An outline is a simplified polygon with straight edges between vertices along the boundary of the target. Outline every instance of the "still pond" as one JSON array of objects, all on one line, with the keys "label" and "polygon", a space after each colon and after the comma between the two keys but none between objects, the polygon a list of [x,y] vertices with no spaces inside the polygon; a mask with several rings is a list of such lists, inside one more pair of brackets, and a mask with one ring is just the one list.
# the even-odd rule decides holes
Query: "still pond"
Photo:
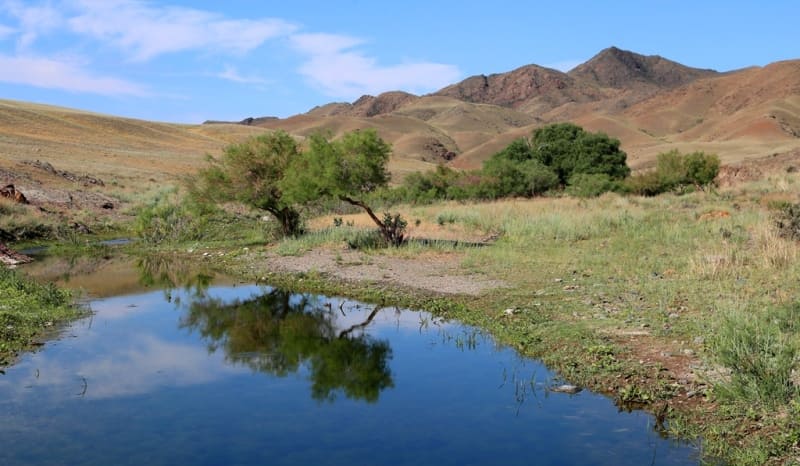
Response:
[{"label": "still pond", "polygon": [[[609,398],[586,391],[571,395],[548,390],[561,381],[543,365],[498,345],[480,331],[418,311],[377,307],[343,299],[293,293],[264,286],[241,284],[201,275],[184,287],[171,287],[123,261],[115,274],[94,266],[66,285],[87,287],[83,281],[98,273],[90,288],[92,315],[65,328],[60,338],[25,356],[0,377],[0,464],[5,465],[478,465],[699,465],[697,445],[664,438],[648,413],[620,411]],[[137,286],[122,286],[109,277],[124,277],[138,275]],[[104,277],[112,291],[103,292]]]}]

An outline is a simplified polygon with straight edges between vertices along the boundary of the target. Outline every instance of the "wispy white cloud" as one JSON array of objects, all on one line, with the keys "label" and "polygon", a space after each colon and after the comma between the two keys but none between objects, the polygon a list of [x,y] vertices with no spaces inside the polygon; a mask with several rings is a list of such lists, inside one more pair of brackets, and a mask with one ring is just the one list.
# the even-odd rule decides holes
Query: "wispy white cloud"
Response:
[{"label": "wispy white cloud", "polygon": [[[92,55],[94,49],[119,53],[120,70],[130,65],[139,65],[168,54],[188,53],[201,56],[222,53],[235,64],[269,41],[286,38],[293,51],[300,55],[303,64],[297,70],[313,86],[330,97],[351,98],[396,89],[419,93],[431,91],[451,83],[460,76],[459,68],[449,64],[410,60],[386,65],[360,48],[366,41],[349,35],[299,32],[300,26],[281,18],[238,19],[205,10],[140,0],[0,0],[0,11],[9,23],[0,26],[0,38],[17,40],[16,54],[0,55],[4,70],[0,70],[0,80],[56,89],[104,94],[147,95],[146,90],[135,83],[90,72],[93,63],[80,64],[56,58],[66,52],[84,51],[86,59],[99,60]],[[238,84],[263,85],[269,82],[264,76],[240,73],[235,66],[228,66],[215,76]]]},{"label": "wispy white cloud", "polygon": [[32,5],[16,0],[4,0],[0,5],[0,11],[4,11],[17,20],[19,24],[17,29],[12,30],[18,34],[17,43],[18,47],[24,49],[28,47],[38,38],[55,30],[62,25],[63,18],[60,12],[49,3],[37,5]]},{"label": "wispy white cloud", "polygon": [[0,55],[0,81],[10,83],[28,85],[36,87],[102,95],[117,95],[146,96],[153,95],[147,89],[138,84],[126,80],[110,77],[96,75],[82,67],[80,63],[48,58],[13,56]]},{"label": "wispy white cloud", "polygon": [[224,70],[214,75],[215,77],[241,84],[254,84],[265,85],[269,83],[267,79],[254,75],[243,75],[234,67],[229,65],[225,66]]},{"label": "wispy white cloud", "polygon": [[296,29],[294,25],[281,19],[270,18],[256,19],[228,19],[218,14],[196,9],[168,6],[160,6],[133,0],[76,0],[71,3],[77,13],[66,20],[72,32],[106,42],[129,53],[133,61],[145,61],[164,54],[191,50],[198,51],[217,51],[231,53],[246,53],[262,45],[267,40],[289,34]]},{"label": "wispy white cloud", "polygon": [[541,65],[547,68],[555,69],[563,72],[567,72],[584,62],[581,60],[574,59],[572,60],[566,60],[548,64]]},{"label": "wispy white cloud", "polygon": [[386,66],[378,64],[377,60],[354,48],[364,42],[349,36],[329,34],[297,34],[289,37],[295,49],[309,57],[299,70],[312,84],[331,97],[353,99],[365,94],[377,94],[390,90],[403,90],[419,93],[437,89],[453,82],[461,75],[459,69],[454,65],[425,62],[408,62]]}]

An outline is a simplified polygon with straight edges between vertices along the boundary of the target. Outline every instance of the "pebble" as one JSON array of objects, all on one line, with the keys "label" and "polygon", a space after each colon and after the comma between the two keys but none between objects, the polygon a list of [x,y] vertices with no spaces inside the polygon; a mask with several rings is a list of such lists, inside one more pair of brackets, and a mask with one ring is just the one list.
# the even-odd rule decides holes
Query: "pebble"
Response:
[{"label": "pebble", "polygon": [[688,356],[692,356],[696,353],[691,349],[688,349],[688,348],[683,350],[683,354]]},{"label": "pebble", "polygon": [[577,386],[569,384],[564,384],[562,385],[553,387],[549,390],[552,392],[574,394],[578,393],[583,390]]}]

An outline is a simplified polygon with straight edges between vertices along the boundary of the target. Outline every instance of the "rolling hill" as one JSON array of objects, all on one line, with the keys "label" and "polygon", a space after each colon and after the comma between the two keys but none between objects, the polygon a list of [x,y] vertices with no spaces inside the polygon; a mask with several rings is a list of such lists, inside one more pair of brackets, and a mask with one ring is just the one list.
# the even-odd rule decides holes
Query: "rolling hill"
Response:
[{"label": "rolling hill", "polygon": [[505,73],[473,76],[428,95],[418,96],[399,91],[363,97],[352,103],[331,103],[286,119],[254,119],[251,124],[268,129],[282,129],[301,136],[321,130],[337,133],[358,128],[373,127],[395,147],[394,168],[398,173],[426,168],[432,163],[447,163],[459,168],[477,168],[488,157],[514,139],[528,134],[537,127],[551,122],[572,121],[592,131],[602,131],[621,140],[633,168],[648,167],[658,153],[674,148],[715,152],[727,163],[756,159],[800,149],[800,59],[726,72],[689,67],[659,56],[648,56],[610,47],[567,73],[535,65],[527,65]]},{"label": "rolling hill", "polygon": [[362,97],[352,103],[328,103],[289,118],[257,117],[234,123],[217,122],[199,125],[183,125],[143,121],[37,104],[0,100],[0,181],[12,182],[21,176],[42,176],[41,170],[26,162],[40,160],[60,169],[79,172],[140,190],[141,182],[159,186],[195,169],[206,154],[217,154],[224,145],[267,130],[283,129],[301,138],[321,129],[336,134],[373,126],[394,148],[390,169],[398,178],[409,172],[446,164],[461,168],[474,168],[514,139],[531,133],[533,129],[551,122],[572,121],[592,131],[601,131],[620,139],[633,169],[650,166],[657,153],[675,148],[683,150],[703,150],[718,153],[725,164],[800,151],[800,59],[726,72],[689,67],[659,56],[647,56],[611,47],[566,73],[532,64],[504,73],[474,76],[422,97],[400,91]]}]

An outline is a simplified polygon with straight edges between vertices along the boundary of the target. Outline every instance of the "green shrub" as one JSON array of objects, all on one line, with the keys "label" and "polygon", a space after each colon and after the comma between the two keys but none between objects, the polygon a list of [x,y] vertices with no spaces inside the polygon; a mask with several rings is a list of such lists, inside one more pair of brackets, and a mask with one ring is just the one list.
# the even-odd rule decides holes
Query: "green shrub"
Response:
[{"label": "green shrub", "polygon": [[606,174],[593,174],[581,173],[571,176],[567,189],[567,193],[573,196],[587,198],[596,197],[606,192],[619,190],[619,183]]},{"label": "green shrub", "polygon": [[798,353],[795,330],[798,325],[800,310],[797,303],[789,307],[745,312],[732,312],[722,318],[711,347],[719,361],[731,371],[730,380],[717,385],[714,390],[721,396],[736,401],[759,403],[770,406],[786,403],[797,394],[797,387],[792,383],[791,376]]},{"label": "green shrub", "polygon": [[258,241],[271,240],[283,235],[281,223],[266,215],[267,222],[259,218],[225,211],[213,204],[195,202],[192,196],[181,197],[176,189],[172,189],[161,193],[153,200],[138,209],[133,229],[137,237],[148,244],[178,243],[198,241],[230,241],[235,240]]},{"label": "green shrub", "polygon": [[350,236],[344,240],[350,249],[360,250],[371,249],[379,249],[388,247],[388,243],[378,230],[370,229],[372,230],[357,230]]},{"label": "green shrub", "polygon": [[707,186],[713,184],[719,172],[720,166],[720,161],[718,156],[714,154],[706,154],[702,152],[695,152],[684,155],[684,166],[687,182],[700,186]]},{"label": "green shrub", "polygon": [[777,207],[779,209],[775,217],[775,225],[779,232],[780,236],[794,240],[800,240],[800,204],[785,203]]},{"label": "green shrub", "polygon": [[498,198],[512,196],[519,196],[530,197],[543,194],[559,185],[559,178],[555,171],[534,159],[526,160],[521,162],[507,158],[501,154],[494,156],[484,163],[484,173],[486,177],[483,187],[484,194],[491,198]]},{"label": "green shrub", "polygon": [[627,154],[620,149],[620,141],[609,137],[603,133],[591,133],[578,126],[571,123],[556,123],[539,128],[534,131],[529,144],[533,157],[552,169],[558,175],[560,184],[565,185],[572,176],[579,173],[598,174],[605,174],[614,179],[622,179],[630,175],[630,170],[626,163]]},{"label": "green shrub", "polygon": [[685,192],[696,187],[702,188],[713,184],[721,166],[717,155],[700,152],[695,152],[683,155],[677,149],[657,155],[656,170],[634,175],[625,182],[625,189],[632,193],[645,196],[652,196],[671,191]]},{"label": "green shrub", "polygon": [[653,171],[641,173],[632,176],[625,180],[623,184],[623,189],[627,192],[642,196],[654,196],[668,191],[664,187],[659,177],[657,172]]}]

